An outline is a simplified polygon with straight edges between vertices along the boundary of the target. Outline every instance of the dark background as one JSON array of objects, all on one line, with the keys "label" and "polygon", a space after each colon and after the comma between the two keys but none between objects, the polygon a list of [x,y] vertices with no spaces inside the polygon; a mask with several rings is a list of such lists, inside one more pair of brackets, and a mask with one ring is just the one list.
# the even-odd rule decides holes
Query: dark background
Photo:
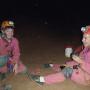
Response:
[{"label": "dark background", "polygon": [[[84,26],[89,25],[90,23],[90,7],[89,2],[85,1],[75,0],[2,0],[0,3],[0,21],[2,22],[3,20],[10,19],[14,21],[15,21],[17,27],[20,26],[26,25],[31,26],[43,26],[48,27],[48,29],[47,31],[54,34],[57,33],[56,35],[62,33],[70,34],[81,33],[80,30],[81,27]],[[27,30],[26,31],[27,33]]]}]

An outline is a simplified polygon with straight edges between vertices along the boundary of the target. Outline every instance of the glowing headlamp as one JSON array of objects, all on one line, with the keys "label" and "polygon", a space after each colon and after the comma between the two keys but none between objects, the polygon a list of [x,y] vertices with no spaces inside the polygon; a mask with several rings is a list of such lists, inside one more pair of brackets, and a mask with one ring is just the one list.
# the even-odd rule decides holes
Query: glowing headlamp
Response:
[{"label": "glowing headlamp", "polygon": [[86,31],[86,27],[82,27],[81,30],[83,32],[85,32]]}]

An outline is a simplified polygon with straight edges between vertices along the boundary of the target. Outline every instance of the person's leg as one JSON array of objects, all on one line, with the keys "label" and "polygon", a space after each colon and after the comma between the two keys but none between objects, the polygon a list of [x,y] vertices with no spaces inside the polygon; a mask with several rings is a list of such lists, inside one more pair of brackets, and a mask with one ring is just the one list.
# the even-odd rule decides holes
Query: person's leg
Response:
[{"label": "person's leg", "polygon": [[40,84],[44,83],[45,84],[52,84],[62,82],[66,79],[63,74],[64,73],[60,72],[58,73],[52,74],[45,76],[36,76],[36,75],[33,77],[32,78],[33,80]]},{"label": "person's leg", "polygon": [[55,83],[62,82],[66,79],[63,74],[62,72],[58,73],[57,73],[45,76],[44,78],[45,82],[45,84],[51,84]]}]

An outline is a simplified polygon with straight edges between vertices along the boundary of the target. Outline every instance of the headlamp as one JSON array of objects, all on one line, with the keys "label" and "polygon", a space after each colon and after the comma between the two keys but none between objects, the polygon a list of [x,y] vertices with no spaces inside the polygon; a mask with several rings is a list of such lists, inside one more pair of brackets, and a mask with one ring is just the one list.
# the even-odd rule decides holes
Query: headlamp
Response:
[{"label": "headlamp", "polygon": [[85,32],[86,31],[86,27],[82,27],[81,30],[83,32]]}]

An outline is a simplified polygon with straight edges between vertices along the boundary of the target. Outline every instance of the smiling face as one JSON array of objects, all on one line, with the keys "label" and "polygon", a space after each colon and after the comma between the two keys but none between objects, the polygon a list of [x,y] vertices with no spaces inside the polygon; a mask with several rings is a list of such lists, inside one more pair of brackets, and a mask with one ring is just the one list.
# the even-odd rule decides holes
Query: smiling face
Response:
[{"label": "smiling face", "polygon": [[11,39],[12,38],[14,34],[14,30],[11,28],[7,28],[4,32],[4,33],[6,36],[6,38]]},{"label": "smiling face", "polygon": [[84,47],[90,47],[90,34],[83,34],[82,42],[83,42]]}]

